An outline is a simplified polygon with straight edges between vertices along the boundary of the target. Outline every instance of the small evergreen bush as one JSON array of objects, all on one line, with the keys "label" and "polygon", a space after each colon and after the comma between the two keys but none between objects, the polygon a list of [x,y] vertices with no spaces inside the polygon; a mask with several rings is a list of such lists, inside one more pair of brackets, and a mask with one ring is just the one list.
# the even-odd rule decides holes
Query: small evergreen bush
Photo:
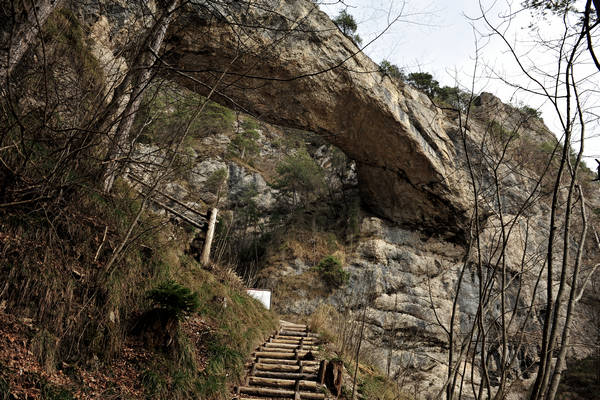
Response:
[{"label": "small evergreen bush", "polygon": [[506,142],[508,140],[518,139],[520,136],[518,132],[514,131],[512,132],[508,130],[501,124],[494,120],[489,123],[488,127],[488,131],[493,139],[502,143]]},{"label": "small evergreen bush", "polygon": [[384,59],[379,65],[379,70],[383,75],[387,75],[391,78],[396,79],[403,81],[407,78],[403,70],[398,67],[397,65],[393,64],[387,60]]},{"label": "small evergreen bush", "polygon": [[339,287],[347,283],[349,279],[349,273],[343,270],[342,265],[339,259],[334,256],[327,256],[319,262],[319,264],[315,267],[324,281],[330,286],[335,287]]},{"label": "small evergreen bush", "polygon": [[347,10],[342,10],[340,13],[333,21],[344,34],[345,35],[359,45],[362,43],[362,40],[358,34],[356,34],[357,24],[353,16],[346,11]]},{"label": "small evergreen bush", "polygon": [[519,111],[526,117],[533,118],[541,118],[541,111],[539,110],[526,105],[521,105],[523,106],[519,107]]},{"label": "small evergreen bush", "polygon": [[318,198],[325,188],[324,173],[323,169],[319,166],[309,154],[306,149],[302,148],[294,154],[288,156],[277,165],[276,170],[277,175],[272,186],[281,192],[281,195],[285,196],[292,206],[296,206],[302,203],[306,208],[312,199]]},{"label": "small evergreen bush", "polygon": [[156,307],[164,310],[178,319],[181,319],[185,316],[195,311],[200,306],[198,294],[174,281],[169,280],[160,284],[156,288],[149,290],[146,296],[154,305]]}]

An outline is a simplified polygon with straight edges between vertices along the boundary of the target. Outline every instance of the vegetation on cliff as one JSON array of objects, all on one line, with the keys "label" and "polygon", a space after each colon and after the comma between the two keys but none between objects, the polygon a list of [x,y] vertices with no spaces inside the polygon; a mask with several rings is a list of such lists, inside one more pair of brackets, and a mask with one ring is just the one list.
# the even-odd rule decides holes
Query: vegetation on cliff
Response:
[{"label": "vegetation on cliff", "polygon": [[[0,312],[2,340],[0,355],[0,398],[193,398],[224,398],[233,384],[242,377],[244,360],[255,345],[276,327],[275,316],[246,294],[242,281],[227,268],[215,265],[209,272],[185,252],[195,230],[172,223],[169,218],[148,208],[148,193],[142,193],[129,181],[118,178],[108,194],[98,179],[104,168],[102,153],[111,135],[97,124],[106,111],[107,79],[79,18],[72,9],[60,8],[49,16],[41,37],[9,77],[3,76],[0,142],[2,165],[0,172]],[[139,143],[160,143],[168,158],[155,158],[161,173],[153,175],[155,188],[181,174],[186,165],[186,155],[178,151],[178,143],[231,129],[233,112],[209,102],[202,113],[197,113],[199,98],[172,94],[180,89],[167,83],[157,91],[158,85],[148,91],[132,128]]]},{"label": "vegetation on cliff", "polygon": [[[79,5],[41,0],[35,10],[23,3],[20,10],[1,7],[0,115],[0,397],[222,398],[243,375],[246,356],[274,329],[276,316],[247,295],[244,287],[257,283],[272,288],[278,310],[311,320],[332,342],[331,356],[344,360],[354,392],[366,397],[397,398],[409,387],[418,398],[420,388],[450,399],[462,396],[463,387],[476,398],[501,397],[533,376],[532,398],[556,396],[569,344],[574,310],[598,264],[596,244],[585,237],[598,220],[585,206],[591,177],[573,143],[583,143],[586,112],[571,71],[590,31],[581,30],[566,65],[565,94],[546,94],[563,118],[563,138],[555,139],[532,107],[508,107],[489,94],[440,85],[430,73],[406,73],[388,61],[377,66],[357,50],[356,21],[345,11],[333,23],[310,2],[283,2],[281,11],[257,6],[238,20],[241,4],[191,4],[179,1],[113,4],[106,16],[103,2]],[[198,260],[208,208],[221,208],[211,263],[201,265]],[[307,16],[299,20],[284,17],[292,4]],[[259,119],[320,132],[277,127]],[[571,28],[589,27],[590,1],[584,22]],[[570,100],[562,115],[557,98]],[[589,329],[591,321],[584,316],[579,328]],[[248,112],[234,111],[214,101]]]}]

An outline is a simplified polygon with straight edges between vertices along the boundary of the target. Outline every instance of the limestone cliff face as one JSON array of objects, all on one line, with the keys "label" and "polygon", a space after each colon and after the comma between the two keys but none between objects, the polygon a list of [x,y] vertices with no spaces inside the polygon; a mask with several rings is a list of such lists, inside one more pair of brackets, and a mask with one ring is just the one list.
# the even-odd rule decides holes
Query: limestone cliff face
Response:
[{"label": "limestone cliff face", "polygon": [[[458,334],[465,335],[477,312],[480,278],[474,264],[480,254],[466,251],[465,236],[474,201],[466,166],[465,146],[469,152],[484,143],[491,154],[497,150],[487,137],[506,134],[517,127],[535,145],[551,142],[553,137],[538,119],[525,120],[489,93],[479,96],[463,143],[456,116],[439,111],[426,96],[377,72],[378,66],[360,52],[312,2],[301,0],[261,0],[243,6],[238,2],[198,2],[172,26],[164,56],[164,74],[192,90],[205,95],[216,89],[213,99],[277,125],[315,132],[344,151],[355,162],[362,203],[359,238],[349,247],[345,266],[351,277],[347,286],[315,295],[306,276],[311,268],[300,257],[269,262],[260,283],[275,290],[274,305],[280,312],[306,317],[324,303],[340,308],[367,309],[367,348],[384,371],[390,358],[391,375],[402,379],[423,393],[423,398],[434,398],[443,385],[447,368],[448,336],[442,327],[447,327],[453,302],[456,295]],[[525,324],[525,314],[517,312],[515,327],[537,333],[545,311],[535,305],[545,303],[545,277],[539,273],[546,244],[549,206],[539,200],[521,209],[536,184],[536,173],[517,163],[501,164],[495,170],[487,157],[472,157],[480,190],[481,255],[487,275],[496,269],[499,232],[498,202],[502,204],[505,222],[517,215],[505,256],[508,273],[507,304],[519,310],[533,301],[532,316]],[[258,189],[253,199],[267,212],[274,205],[276,193],[266,184],[270,178],[248,167],[221,157],[196,155],[185,186],[170,185],[169,193],[190,203],[213,203],[215,195],[203,189],[208,179],[216,170],[227,170],[227,192],[222,206],[235,210],[239,195],[248,185]],[[108,58],[106,50],[119,48],[119,38],[128,36],[126,7],[90,19],[91,31],[107,39],[99,53]],[[528,380],[539,344],[534,340],[523,347],[509,350],[517,352],[511,375]],[[203,138],[203,148],[224,151],[232,140],[225,134]],[[267,133],[260,132],[261,158],[278,158]],[[576,333],[590,337],[590,326],[585,315],[578,317]],[[276,295],[282,286],[294,287],[295,297],[280,299]],[[496,301],[486,311],[490,322],[498,318],[500,312]],[[506,124],[502,130],[488,125],[493,116]],[[492,380],[497,378],[499,366],[490,361]],[[464,276],[458,297],[456,287],[464,267]],[[493,192],[496,182],[502,186],[501,194]],[[138,148],[140,152],[152,153],[151,149]]]},{"label": "limestone cliff face", "polygon": [[206,7],[198,6],[196,15],[186,15],[172,31],[166,55],[166,62],[198,80],[194,81],[179,74],[172,75],[189,88],[206,95],[222,75],[222,80],[217,86],[216,100],[247,111],[265,121],[284,126],[298,128],[319,133],[357,162],[362,199],[377,214],[400,223],[434,229],[440,233],[456,233],[462,231],[464,216],[468,209],[467,188],[459,183],[465,176],[457,156],[450,123],[424,95],[411,88],[393,83],[378,72],[378,67],[338,30],[326,14],[320,11],[312,2],[303,0],[283,1],[262,0],[250,6]]}]

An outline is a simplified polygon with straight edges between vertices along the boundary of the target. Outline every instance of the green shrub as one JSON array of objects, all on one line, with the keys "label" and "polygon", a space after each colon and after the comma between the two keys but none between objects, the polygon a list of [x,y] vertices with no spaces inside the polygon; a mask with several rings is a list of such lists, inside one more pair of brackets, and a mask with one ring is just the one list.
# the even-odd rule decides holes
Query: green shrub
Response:
[{"label": "green shrub", "polygon": [[519,107],[519,111],[526,117],[539,118],[541,118],[541,111],[526,105],[522,105],[524,106]]},{"label": "green shrub", "polygon": [[258,133],[255,131],[246,131],[236,134],[232,140],[230,145],[230,149],[233,154],[240,157],[241,159],[245,160],[254,156],[258,153],[259,147],[257,141],[258,137]]},{"label": "green shrub", "polygon": [[494,120],[489,123],[488,127],[488,131],[491,137],[497,141],[503,143],[509,140],[517,139],[520,135],[516,132],[512,132],[504,128],[501,124]]},{"label": "green shrub", "polygon": [[178,319],[180,319],[198,309],[199,305],[199,301],[198,294],[183,286],[173,281],[169,280],[160,284],[160,285],[148,292],[146,297],[153,303],[155,307],[165,310]]},{"label": "green shrub", "polygon": [[205,184],[206,190],[218,196],[223,188],[223,186],[227,179],[228,173],[227,169],[223,168],[219,168],[210,174]]},{"label": "green shrub", "polygon": [[210,101],[206,104],[205,108],[195,121],[196,126],[192,126],[193,129],[191,133],[195,137],[200,137],[208,135],[221,133],[230,129],[235,119],[235,115],[233,111],[228,108],[214,102]]},{"label": "green shrub", "polygon": [[144,102],[136,116],[135,129],[141,133],[139,141],[143,143],[154,143],[159,144],[168,143],[172,138],[172,132],[183,131],[190,123],[188,137],[189,141],[211,135],[229,132],[232,130],[235,115],[233,111],[212,101],[207,102],[202,112],[196,115],[198,109],[207,99],[197,94],[172,83],[164,85],[154,86],[146,90]]},{"label": "green shrub", "polygon": [[232,154],[239,157],[244,160],[251,160],[254,156],[258,154],[260,147],[258,141],[260,137],[258,130],[258,124],[255,120],[247,119],[240,123],[242,130],[236,134],[229,145],[229,149]]},{"label": "green shrub", "polygon": [[47,23],[44,27],[46,39],[45,40],[53,43],[57,52],[64,53],[69,59],[71,64],[84,86],[88,88],[97,88],[103,85],[103,80],[102,67],[91,51],[86,41],[87,34],[77,17],[72,11],[66,8],[63,8],[53,13],[49,18]]},{"label": "green shrub", "polygon": [[357,24],[353,16],[346,11],[347,10],[342,10],[340,13],[333,21],[344,34],[345,35],[359,45],[362,43],[362,40],[358,34],[356,34]]},{"label": "green shrub", "polygon": [[434,100],[437,103],[441,103],[442,106],[447,105],[455,109],[459,110],[466,111],[470,103],[471,99],[471,94],[456,87],[443,86],[435,89]]},{"label": "green shrub", "polygon": [[397,65],[393,64],[387,60],[383,60],[379,65],[379,71],[384,75],[386,75],[392,78],[404,81],[406,77],[402,69],[400,69]]},{"label": "green shrub", "polygon": [[32,340],[32,351],[36,357],[39,363],[43,366],[44,370],[51,373],[55,371],[57,345],[58,341],[57,338],[45,329],[41,329],[34,337]]},{"label": "green shrub", "polygon": [[407,82],[413,86],[417,89],[425,93],[428,97],[433,98],[439,89],[439,82],[433,78],[432,74],[425,72],[418,72],[414,73],[410,73],[407,78]]},{"label": "green shrub", "polygon": [[327,256],[319,262],[319,264],[315,267],[318,272],[323,280],[330,286],[335,287],[339,287],[347,283],[349,279],[350,274],[346,271],[344,271],[341,263],[339,259],[334,256]]},{"label": "green shrub", "polygon": [[151,369],[147,369],[141,374],[140,379],[148,398],[159,398],[168,393],[167,383],[163,377]]},{"label": "green shrub", "polygon": [[259,127],[258,122],[252,119],[246,119],[241,122],[241,125],[244,131],[256,131]]},{"label": "green shrub", "polygon": [[71,392],[65,388],[55,385],[50,382],[48,382],[46,378],[40,376],[36,376],[39,380],[36,386],[38,386],[40,390],[41,398],[48,400],[73,400],[74,398]]},{"label": "green shrub", "polygon": [[208,346],[208,350],[209,360],[206,368],[200,376],[198,388],[200,393],[206,397],[210,397],[226,390],[227,378],[232,379],[238,379],[242,376],[245,354],[224,343],[224,339],[220,338],[214,338],[214,341],[210,342]]},{"label": "green shrub", "polygon": [[[556,144],[551,142],[544,142],[539,145],[541,151],[548,154],[552,154],[556,146]],[[558,152],[561,150],[557,149],[557,153]]]},{"label": "green shrub", "polygon": [[304,148],[294,154],[285,158],[276,168],[277,176],[273,185],[275,189],[280,190],[281,194],[289,198],[291,204],[295,206],[302,202],[306,207],[313,197],[319,195],[325,187],[324,174],[322,169],[311,157]]},{"label": "green shrub", "polygon": [[[562,144],[558,144],[551,142],[544,142],[539,145],[540,151],[549,155],[550,155],[554,152],[554,159],[558,162],[562,158],[563,146]],[[577,160],[577,154],[574,149],[570,147],[569,150],[569,158],[572,166],[574,166]],[[579,165],[579,169],[587,173],[594,173],[582,160]],[[556,151],[553,150],[556,148]]]},{"label": "green shrub", "polygon": [[367,399],[390,400],[398,400],[402,399],[397,392],[395,382],[380,375],[363,375],[357,391]]},{"label": "green shrub", "polygon": [[465,91],[456,86],[452,87],[448,86],[440,86],[439,82],[429,73],[425,72],[416,72],[408,74],[405,78],[406,82],[424,93],[438,105],[442,107],[448,107],[465,111],[469,106],[471,98],[471,93]]}]

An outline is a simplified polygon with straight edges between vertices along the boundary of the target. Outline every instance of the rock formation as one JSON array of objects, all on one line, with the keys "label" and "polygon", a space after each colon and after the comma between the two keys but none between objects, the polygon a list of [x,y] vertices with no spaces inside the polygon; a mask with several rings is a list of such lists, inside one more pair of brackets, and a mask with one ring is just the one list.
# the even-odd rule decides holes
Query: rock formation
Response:
[{"label": "rock formation", "polygon": [[449,134],[450,127],[443,114],[422,94],[409,87],[400,85],[381,75],[377,66],[340,32],[330,19],[310,1],[298,0],[284,2],[265,0],[250,5],[198,6],[196,15],[186,14],[170,34],[165,59],[168,65],[183,71],[172,76],[191,89],[207,95],[217,83],[215,100],[246,111],[270,123],[317,132],[357,162],[362,199],[376,213],[399,223],[431,229],[439,233],[457,233],[462,231],[465,213],[469,208],[465,186],[458,183],[466,176],[457,161],[455,144]]},{"label": "rock formation", "polygon": [[[465,150],[487,141],[489,116],[500,117],[509,131],[520,125],[522,118],[512,117],[514,110],[487,93],[480,96],[474,111],[477,118],[466,131],[466,143],[462,142],[455,116],[439,111],[424,94],[379,74],[378,67],[355,46],[312,2],[303,0],[261,0],[253,3],[196,1],[192,13],[185,13],[171,26],[161,68],[166,76],[205,96],[215,88],[213,99],[277,125],[316,132],[356,162],[359,189],[364,206],[359,239],[345,263],[351,279],[345,287],[314,295],[309,279],[303,279],[311,268],[301,259],[285,260],[277,268],[267,269],[261,283],[276,290],[280,283],[295,279],[297,297],[273,301],[277,311],[306,317],[324,303],[340,308],[366,309],[366,348],[383,370],[391,358],[391,376],[403,377],[406,371],[414,373],[406,382],[433,399],[444,383],[447,366],[448,338],[443,327],[448,325],[462,267],[465,273],[457,303],[457,329],[464,334],[478,312],[480,278],[473,264],[479,254],[466,252],[466,230],[474,202],[465,165]],[[480,183],[482,259],[488,274],[497,267],[498,215],[494,215],[497,200],[503,204],[506,220],[519,215],[505,255],[508,274],[524,284],[517,287],[512,279],[506,288],[509,307],[526,306],[533,298],[545,303],[543,278],[535,294],[533,288],[542,262],[534,257],[543,252],[547,230],[547,206],[541,201],[520,210],[536,182],[533,172],[502,164],[495,171],[504,190],[494,198],[494,177],[484,158],[474,157]],[[201,189],[214,171],[227,169],[229,205],[236,203],[236,195],[250,185],[258,189],[254,199],[263,211],[273,207],[276,193],[265,183],[269,180],[249,168],[208,156],[196,164],[189,175],[189,191],[176,190],[182,198],[195,193],[208,204],[215,196]],[[518,352],[511,375],[527,379],[536,356],[537,342],[510,351]],[[523,126],[536,145],[553,139],[540,120],[533,120]],[[533,306],[531,321],[522,325],[529,331],[538,331],[544,310]],[[105,15],[113,32],[127,26],[127,19],[121,14]],[[225,148],[231,139],[220,135],[203,139],[207,147]],[[493,302],[486,317],[497,320],[500,310]],[[578,331],[588,336],[590,325],[581,317]],[[268,141],[261,135],[262,151],[269,156]],[[499,366],[491,361],[492,379],[497,379]],[[521,261],[526,259],[531,270],[520,270]]]}]

